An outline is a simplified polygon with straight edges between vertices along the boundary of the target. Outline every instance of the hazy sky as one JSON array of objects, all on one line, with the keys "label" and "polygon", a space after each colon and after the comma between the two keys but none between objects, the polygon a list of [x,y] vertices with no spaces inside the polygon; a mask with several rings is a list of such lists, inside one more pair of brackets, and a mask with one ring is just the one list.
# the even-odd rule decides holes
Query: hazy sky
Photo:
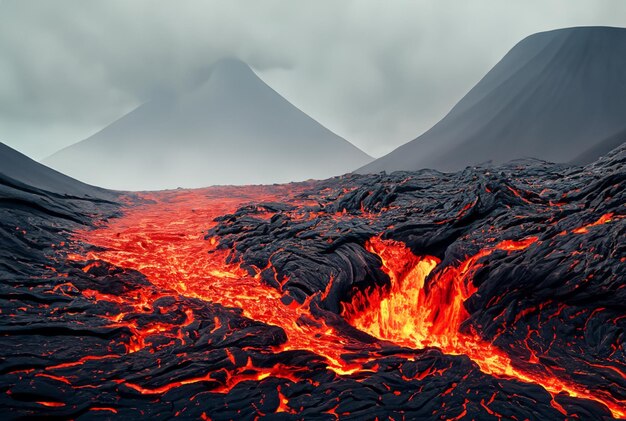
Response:
[{"label": "hazy sky", "polygon": [[377,157],[416,137],[443,116],[516,42],[535,32],[569,26],[590,25],[626,26],[626,0],[417,0],[395,1],[353,0],[277,1],[135,0],[0,0],[0,140],[39,160],[65,146],[80,141],[160,92],[190,89],[207,74],[212,63],[224,57],[237,57],[249,63],[266,82],[305,112],[372,155]]}]

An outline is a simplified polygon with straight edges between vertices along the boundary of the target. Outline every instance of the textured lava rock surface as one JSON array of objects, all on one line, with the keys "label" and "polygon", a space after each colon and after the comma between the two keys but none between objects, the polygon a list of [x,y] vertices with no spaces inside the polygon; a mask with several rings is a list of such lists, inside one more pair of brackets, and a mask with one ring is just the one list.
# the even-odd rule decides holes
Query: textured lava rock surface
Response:
[{"label": "textured lava rock surface", "polygon": [[622,147],[591,165],[575,169],[539,161],[518,161],[496,168],[473,168],[451,174],[428,171],[342,177],[308,184],[306,190],[280,202],[253,203],[221,217],[206,237],[218,239],[218,249],[229,250],[229,262],[258,275],[259,282],[282,292],[284,305],[306,304],[312,317],[300,323],[326,323],[350,341],[343,359],[360,367],[344,374],[331,369],[327,360],[310,349],[285,349],[288,338],[283,328],[246,318],[244,309],[227,307],[156,286],[140,272],[98,260],[82,261],[68,257],[98,250],[72,237],[72,231],[90,229],[122,216],[126,209],[146,203],[140,196],[119,196],[118,200],[91,200],[52,194],[4,178],[0,179],[0,310],[0,407],[9,418],[54,417],[64,419],[120,418],[303,419],[610,419],[616,414],[597,401],[550,393],[538,384],[486,374],[466,355],[448,355],[436,348],[413,349],[380,340],[350,326],[341,315],[345,304],[358,292],[387,285],[391,281],[381,268],[381,260],[364,246],[374,236],[404,242],[415,255],[430,255],[442,260],[425,281],[427,285],[440,272],[500,241],[537,237],[531,245],[513,254],[498,250],[482,257],[472,280],[477,290],[464,304],[469,316],[460,327],[507,352],[515,366],[531,372],[542,372],[582,385],[623,409],[626,396],[624,353],[626,248],[625,244],[626,212],[626,148]]}]

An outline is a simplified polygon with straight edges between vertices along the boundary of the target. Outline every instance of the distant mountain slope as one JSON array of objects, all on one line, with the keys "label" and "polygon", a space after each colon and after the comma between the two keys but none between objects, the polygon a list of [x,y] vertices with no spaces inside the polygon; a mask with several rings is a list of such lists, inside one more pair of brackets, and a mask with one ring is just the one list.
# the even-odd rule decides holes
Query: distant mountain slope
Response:
[{"label": "distant mountain slope", "polygon": [[451,171],[488,161],[499,163],[518,158],[532,157],[555,162],[572,162],[586,164],[617,146],[616,136],[626,129],[626,29],[601,27],[578,27],[539,33],[528,37],[515,46],[440,122],[421,136],[358,170],[359,173],[430,168],[446,171]]},{"label": "distant mountain slope", "polygon": [[163,97],[144,104],[88,139],[60,151],[43,161],[51,166],[79,179],[104,187],[133,190],[184,187],[198,187],[216,184],[262,184],[303,180],[311,178],[325,178],[349,172],[369,162],[372,158],[342,138],[328,130],[299,110],[264,83],[247,65],[237,60],[225,60],[216,64],[206,82],[195,91],[178,96]]},{"label": "distant mountain slope", "polygon": [[596,143],[573,159],[568,162],[577,165],[583,165],[594,161],[607,153],[607,151],[610,151],[626,142],[626,127],[625,129],[603,140]]},{"label": "distant mountain slope", "polygon": [[22,183],[26,186],[35,188],[62,195],[67,195],[79,197],[104,198],[109,199],[113,197],[114,193],[100,188],[88,185],[60,173],[33,160],[4,144],[0,142],[0,179],[13,184],[13,181]]}]

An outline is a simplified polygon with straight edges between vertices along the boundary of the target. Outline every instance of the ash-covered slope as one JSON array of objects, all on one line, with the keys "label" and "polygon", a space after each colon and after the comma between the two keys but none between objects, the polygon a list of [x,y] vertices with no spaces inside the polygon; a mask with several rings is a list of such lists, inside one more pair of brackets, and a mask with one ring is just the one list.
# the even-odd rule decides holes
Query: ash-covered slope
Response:
[{"label": "ash-covered slope", "polygon": [[36,189],[60,195],[66,195],[78,197],[105,198],[112,199],[116,193],[85,184],[69,177],[43,165],[33,160],[4,144],[0,142],[0,178],[3,182],[14,186],[19,185],[24,188],[31,190]]},{"label": "ash-covered slope", "polygon": [[467,166],[488,162],[501,163],[514,159],[529,157],[563,163],[574,161],[578,164],[589,163],[625,141],[626,119],[626,29],[602,27],[577,27],[539,33],[526,38],[517,45],[437,124],[421,136],[358,170],[359,173],[430,168],[446,171],[457,171]]},{"label": "ash-covered slope", "polygon": [[197,187],[220,184],[263,184],[325,178],[349,172],[372,160],[369,156],[342,138],[333,133],[299,110],[264,83],[248,66],[240,61],[229,59],[215,65],[207,81],[195,91],[177,96],[165,96],[146,103],[89,138],[62,150],[43,161],[47,164],[74,177],[103,187],[133,190],[158,189],[181,187]]}]

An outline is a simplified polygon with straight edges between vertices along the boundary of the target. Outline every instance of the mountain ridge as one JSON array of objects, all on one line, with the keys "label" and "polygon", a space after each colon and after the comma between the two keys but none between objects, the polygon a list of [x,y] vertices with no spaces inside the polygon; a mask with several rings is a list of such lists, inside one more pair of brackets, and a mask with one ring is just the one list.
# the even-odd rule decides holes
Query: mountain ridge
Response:
[{"label": "mountain ridge", "polygon": [[[370,161],[372,158],[301,111],[266,84],[243,62],[227,58],[214,66],[207,80],[195,90],[179,95],[166,95],[143,104],[87,139],[70,146],[46,158],[44,162],[68,174],[95,184],[113,188],[136,190],[184,187],[201,187],[218,184],[268,184],[280,182],[300,181],[311,178],[324,178],[349,172]],[[95,164],[88,160],[97,156],[101,160],[107,161],[117,174],[108,173],[108,164]]]},{"label": "mountain ridge", "polygon": [[33,188],[64,196],[99,198],[109,199],[115,195],[115,192],[109,191],[83,183],[35,161],[25,155],[1,142],[0,143],[0,178],[11,184],[18,183],[23,184],[25,188]]},{"label": "mountain ridge", "polygon": [[[615,143],[607,142],[606,147],[595,151],[594,146],[626,128],[626,29],[607,27],[574,27],[534,34],[519,42],[436,124],[422,135],[356,171],[360,173],[428,168],[446,171],[456,171],[468,166],[489,162],[502,163],[513,159],[530,157],[562,163],[574,162],[585,164],[614,147]],[[594,150],[590,156],[584,156],[584,150]]]}]

